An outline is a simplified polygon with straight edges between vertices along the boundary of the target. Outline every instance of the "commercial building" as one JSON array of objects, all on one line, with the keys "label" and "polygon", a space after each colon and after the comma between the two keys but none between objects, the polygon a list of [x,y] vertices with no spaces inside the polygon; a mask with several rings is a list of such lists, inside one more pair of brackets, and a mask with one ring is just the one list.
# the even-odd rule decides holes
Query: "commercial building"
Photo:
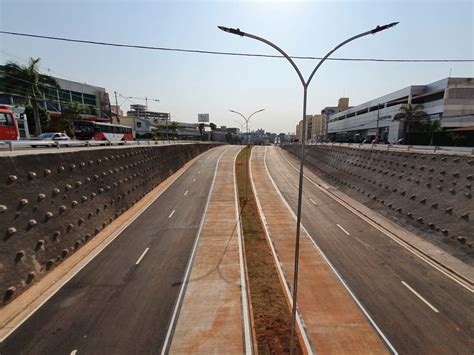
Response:
[{"label": "commercial building", "polygon": [[365,139],[371,139],[377,137],[382,141],[393,143],[403,138],[403,122],[395,117],[400,111],[401,106],[406,104],[423,105],[423,110],[431,120],[439,120],[441,129],[446,130],[474,125],[474,78],[447,78],[425,85],[413,85],[374,99],[354,107],[329,116],[328,135],[331,140],[360,142]]},{"label": "commercial building", "polygon": [[[321,114],[311,115],[306,115],[306,132],[305,141],[308,145],[308,143],[315,143],[320,141],[324,141],[327,134],[327,125],[330,115],[345,110],[349,108],[349,98],[340,98],[338,102],[338,106],[325,107],[321,112]],[[303,130],[303,121],[301,120],[296,127],[296,137],[298,141],[302,142]]]},{"label": "commercial building", "polygon": [[[81,119],[106,122],[111,122],[111,109],[109,96],[104,88],[59,78],[55,78],[59,85],[59,88],[42,86],[43,96],[38,98],[39,105],[49,113],[53,117],[61,117],[63,111],[66,107],[74,102],[78,103],[82,110]],[[22,80],[19,80],[18,85],[15,85],[15,78],[11,78],[12,83],[7,85],[0,74],[0,104],[24,107],[31,104],[31,97],[26,97],[22,87]]]}]

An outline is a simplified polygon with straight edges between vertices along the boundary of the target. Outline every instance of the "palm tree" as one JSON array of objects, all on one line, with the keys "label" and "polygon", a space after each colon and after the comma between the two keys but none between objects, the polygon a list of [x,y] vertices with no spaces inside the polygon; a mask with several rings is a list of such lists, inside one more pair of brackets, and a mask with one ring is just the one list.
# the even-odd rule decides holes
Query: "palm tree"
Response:
[{"label": "palm tree", "polygon": [[[394,117],[394,120],[398,120],[403,122],[403,137],[405,141],[409,138],[409,134],[414,130],[412,129],[428,117],[427,113],[423,111],[424,108],[422,104],[409,104],[405,104],[401,105],[399,114],[398,112]],[[409,142],[405,142],[408,144]]]},{"label": "palm tree", "polygon": [[9,62],[2,68],[5,82],[7,86],[16,88],[15,92],[31,99],[31,104],[33,108],[33,113],[35,125],[35,132],[37,136],[42,133],[39,110],[38,98],[41,98],[49,93],[49,88],[54,89],[59,88],[59,85],[53,77],[39,73],[39,66],[40,58],[30,58],[27,65],[23,66],[13,62]]}]

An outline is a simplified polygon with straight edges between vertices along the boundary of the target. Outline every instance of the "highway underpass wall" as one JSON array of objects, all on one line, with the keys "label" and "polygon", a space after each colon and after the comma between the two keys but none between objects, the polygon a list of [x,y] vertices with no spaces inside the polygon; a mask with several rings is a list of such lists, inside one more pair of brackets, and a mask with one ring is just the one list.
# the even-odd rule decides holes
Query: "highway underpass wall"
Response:
[{"label": "highway underpass wall", "polygon": [[47,272],[74,252],[150,191],[180,168],[188,161],[214,146],[209,144],[188,144],[151,147],[132,147],[86,150],[71,152],[9,156],[0,157],[0,234],[2,239],[0,249],[0,291],[3,295],[3,304],[23,291]]},{"label": "highway underpass wall", "polygon": [[[464,261],[472,265],[474,264],[474,206],[472,186],[474,182],[474,156],[431,153],[407,152],[332,146],[318,146],[306,146],[306,165],[321,178],[348,195]],[[299,158],[301,150],[301,145],[288,145],[283,147]]]}]

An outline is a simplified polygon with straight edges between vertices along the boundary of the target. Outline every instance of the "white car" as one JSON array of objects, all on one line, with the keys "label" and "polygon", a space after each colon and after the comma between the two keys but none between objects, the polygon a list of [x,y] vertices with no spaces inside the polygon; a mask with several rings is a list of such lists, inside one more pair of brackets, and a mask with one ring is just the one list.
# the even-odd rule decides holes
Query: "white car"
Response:
[{"label": "white car", "polygon": [[[35,143],[31,144],[32,147],[47,146],[53,146],[55,145],[54,141],[68,141],[71,139],[65,133],[57,132],[46,132],[41,134],[37,137],[32,139],[34,141],[38,141],[38,143],[34,142]],[[67,143],[66,146],[68,146]]]}]

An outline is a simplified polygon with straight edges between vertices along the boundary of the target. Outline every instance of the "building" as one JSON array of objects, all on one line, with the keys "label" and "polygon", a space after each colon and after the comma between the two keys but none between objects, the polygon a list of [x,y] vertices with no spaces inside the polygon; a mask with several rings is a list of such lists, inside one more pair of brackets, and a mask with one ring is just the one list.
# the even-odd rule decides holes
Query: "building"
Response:
[{"label": "building", "polygon": [[313,116],[311,115],[306,115],[305,123],[306,123],[305,137],[305,141],[306,143],[312,140],[313,124]]},{"label": "building", "polygon": [[304,121],[300,120],[296,127],[295,137],[297,141],[301,142],[303,137],[303,122]]},{"label": "building", "polygon": [[[67,80],[60,78],[55,78],[59,85],[59,89],[51,87],[42,86],[44,93],[43,97],[38,98],[40,107],[46,110],[51,117],[56,117],[60,118],[64,109],[73,102],[77,102],[82,110],[81,119],[106,122],[111,122],[111,109],[109,96],[104,88],[83,83]],[[7,85],[0,75],[0,104],[23,107],[31,105],[31,98],[25,97],[19,86],[17,87],[12,84]]]},{"label": "building", "polygon": [[111,111],[114,116],[118,115],[119,117],[122,116],[123,116],[123,111],[120,107],[119,105],[111,105]]},{"label": "building", "polygon": [[349,106],[349,98],[344,97],[340,98],[339,98],[337,106],[326,107],[322,110],[321,111],[321,134],[322,136],[320,140],[322,141],[326,141],[328,137],[328,129],[329,117],[334,114],[348,109],[352,107]]},{"label": "building", "polygon": [[313,115],[311,119],[312,119],[311,138],[306,140],[309,143],[315,143],[323,140],[322,139],[322,138],[324,130],[322,118],[322,114],[316,114],[318,115]]},{"label": "building", "polygon": [[149,111],[147,105],[136,104],[132,104],[134,105],[130,105],[130,109],[127,113],[127,116],[135,117],[144,118],[148,119],[152,121],[156,124],[162,124],[170,121],[170,113],[166,113],[160,112]]},{"label": "building", "polygon": [[425,85],[413,85],[374,99],[352,108],[330,115],[328,126],[328,135],[331,140],[356,142],[377,137],[382,141],[393,143],[403,138],[403,123],[395,117],[400,111],[401,106],[405,104],[423,105],[423,110],[431,120],[439,120],[441,129],[446,130],[470,126],[474,125],[474,78],[447,78]]}]

